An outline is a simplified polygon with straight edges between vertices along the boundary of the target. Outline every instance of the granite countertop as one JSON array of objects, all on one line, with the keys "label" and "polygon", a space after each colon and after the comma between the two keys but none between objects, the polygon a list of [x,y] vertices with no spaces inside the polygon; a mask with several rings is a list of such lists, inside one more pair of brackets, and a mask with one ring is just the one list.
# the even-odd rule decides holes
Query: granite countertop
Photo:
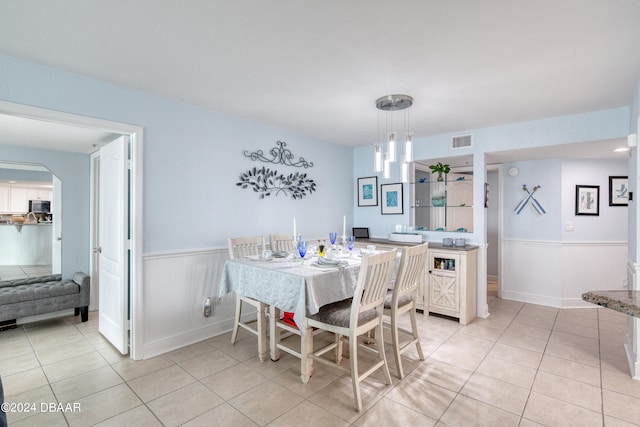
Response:
[{"label": "granite countertop", "polygon": [[[371,238],[367,239],[356,239],[357,242],[361,242],[373,244],[382,244],[396,246],[415,246],[421,244],[416,242],[400,242],[392,241],[388,239],[376,238]],[[449,246],[445,246],[440,242],[433,242],[429,242],[429,248],[436,249],[456,250],[461,251],[469,251],[479,248],[475,245],[467,245],[463,247]]]},{"label": "granite countertop", "polygon": [[590,291],[583,294],[582,299],[587,302],[588,302],[636,317],[640,317],[640,290],[604,290],[602,291]]}]

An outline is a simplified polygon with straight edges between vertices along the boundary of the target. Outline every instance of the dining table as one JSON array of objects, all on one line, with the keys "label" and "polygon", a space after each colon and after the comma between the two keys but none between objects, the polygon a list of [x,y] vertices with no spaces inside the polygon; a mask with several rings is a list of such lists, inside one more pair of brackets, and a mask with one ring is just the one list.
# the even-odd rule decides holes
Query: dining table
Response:
[{"label": "dining table", "polygon": [[[271,331],[270,348],[271,359],[275,361],[279,359],[278,341],[276,335],[274,314],[280,310],[293,313],[293,318],[300,332],[301,338],[301,379],[303,383],[308,382],[312,369],[312,360],[306,356],[313,348],[312,331],[307,326],[307,316],[318,313],[322,306],[353,297],[361,260],[360,254],[346,254],[333,257],[328,261],[339,265],[324,264],[315,256],[308,256],[304,259],[290,255],[284,258],[253,256],[227,260],[222,271],[219,292],[220,298],[231,292],[254,299],[269,305]],[[267,336],[262,336],[264,343]],[[264,360],[261,354],[259,360]]]}]

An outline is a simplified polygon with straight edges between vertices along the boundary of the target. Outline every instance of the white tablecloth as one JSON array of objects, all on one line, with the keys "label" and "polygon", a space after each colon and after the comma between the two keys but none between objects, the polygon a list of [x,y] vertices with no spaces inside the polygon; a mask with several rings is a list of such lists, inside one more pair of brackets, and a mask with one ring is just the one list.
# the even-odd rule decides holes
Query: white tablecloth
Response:
[{"label": "white tablecloth", "polygon": [[252,298],[285,311],[293,312],[295,322],[301,325],[305,315],[311,315],[317,313],[321,306],[353,297],[354,290],[361,261],[360,257],[348,258],[339,258],[348,262],[349,266],[336,268],[321,268],[311,265],[315,259],[306,260],[303,266],[299,260],[273,258],[268,261],[249,259],[242,259],[226,260],[223,270],[220,285],[219,298],[231,292]]}]

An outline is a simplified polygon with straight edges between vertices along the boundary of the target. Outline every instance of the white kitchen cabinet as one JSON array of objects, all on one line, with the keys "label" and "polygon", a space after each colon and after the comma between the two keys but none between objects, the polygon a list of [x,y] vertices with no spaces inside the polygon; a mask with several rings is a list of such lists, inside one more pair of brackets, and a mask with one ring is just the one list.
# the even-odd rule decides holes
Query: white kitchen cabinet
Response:
[{"label": "white kitchen cabinet", "polygon": [[11,213],[10,204],[10,187],[8,186],[0,186],[0,213]]},{"label": "white kitchen cabinet", "polygon": [[469,247],[461,249],[444,247],[440,244],[430,244],[427,261],[427,267],[425,271],[426,283],[424,298],[425,312],[431,312],[459,318],[461,324],[466,325],[476,317],[476,293],[477,247]]},{"label": "white kitchen cabinet", "polygon": [[31,189],[27,188],[17,187],[12,187],[10,194],[11,212],[17,214],[22,213],[28,213],[30,194]]}]

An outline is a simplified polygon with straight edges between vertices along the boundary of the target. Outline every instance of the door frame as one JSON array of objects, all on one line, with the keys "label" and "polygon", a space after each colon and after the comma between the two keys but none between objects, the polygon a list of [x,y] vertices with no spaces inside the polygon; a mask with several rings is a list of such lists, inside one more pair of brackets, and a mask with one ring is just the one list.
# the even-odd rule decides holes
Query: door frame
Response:
[{"label": "door frame", "polygon": [[[143,151],[144,129],[140,126],[72,114],[25,105],[8,102],[0,100],[0,113],[38,120],[97,129],[108,132],[122,134],[130,136],[131,157],[129,166],[131,171],[130,194],[130,267],[131,271],[130,278],[130,358],[136,360],[143,359],[144,330],[143,293],[143,268],[142,261],[143,239]],[[91,247],[88,247],[89,253],[89,259],[91,259]],[[89,219],[93,225],[94,219]]]}]

